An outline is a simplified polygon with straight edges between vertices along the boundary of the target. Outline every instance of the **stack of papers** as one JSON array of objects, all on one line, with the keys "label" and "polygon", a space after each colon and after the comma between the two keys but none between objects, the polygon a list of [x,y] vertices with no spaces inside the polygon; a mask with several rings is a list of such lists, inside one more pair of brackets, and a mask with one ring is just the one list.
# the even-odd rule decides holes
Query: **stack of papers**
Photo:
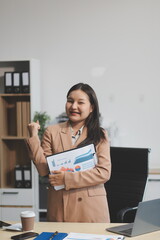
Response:
[{"label": "stack of papers", "polygon": [[124,238],[124,236],[122,235],[106,235],[92,234],[76,233],[70,232],[72,233],[69,233],[67,237],[64,238],[64,240],[123,240]]},{"label": "stack of papers", "polygon": [[20,223],[15,223],[17,224],[13,224],[9,226],[4,226],[1,228],[8,230],[18,231],[22,231],[22,224]]}]

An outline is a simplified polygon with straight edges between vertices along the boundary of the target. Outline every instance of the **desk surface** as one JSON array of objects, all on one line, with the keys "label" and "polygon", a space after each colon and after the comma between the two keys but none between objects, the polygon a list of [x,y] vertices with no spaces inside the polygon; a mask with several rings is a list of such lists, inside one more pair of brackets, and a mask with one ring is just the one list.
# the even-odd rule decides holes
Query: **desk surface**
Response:
[{"label": "desk surface", "polygon": [[[105,229],[109,227],[117,225],[118,224],[94,223],[61,223],[55,222],[57,223],[51,222],[38,222],[36,223],[35,224],[34,231],[40,233],[44,231],[49,232],[55,232],[56,231],[70,233],[68,232],[86,233],[99,234],[103,234],[112,235],[112,233],[106,231]],[[160,240],[160,231],[156,231],[151,233],[142,235],[135,237],[129,238],[131,237],[125,237],[125,239],[136,240],[149,240],[153,239],[156,240]],[[9,240],[12,235],[16,235],[21,233],[22,232],[8,231],[4,230],[0,230],[0,240]],[[34,238],[28,238],[31,240]]]}]

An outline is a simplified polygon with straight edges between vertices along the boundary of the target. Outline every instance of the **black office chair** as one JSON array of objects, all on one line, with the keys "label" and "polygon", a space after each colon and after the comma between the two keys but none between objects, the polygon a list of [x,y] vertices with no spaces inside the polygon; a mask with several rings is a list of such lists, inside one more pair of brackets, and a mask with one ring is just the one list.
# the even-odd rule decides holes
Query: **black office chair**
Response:
[{"label": "black office chair", "polygon": [[110,212],[111,222],[133,222],[135,217],[135,213],[139,202],[142,201],[146,183],[148,174],[148,157],[150,150],[146,148],[137,148],[115,147],[111,147],[111,153],[112,171],[110,180],[106,184],[105,182],[105,187],[107,192],[107,196],[109,207]]}]

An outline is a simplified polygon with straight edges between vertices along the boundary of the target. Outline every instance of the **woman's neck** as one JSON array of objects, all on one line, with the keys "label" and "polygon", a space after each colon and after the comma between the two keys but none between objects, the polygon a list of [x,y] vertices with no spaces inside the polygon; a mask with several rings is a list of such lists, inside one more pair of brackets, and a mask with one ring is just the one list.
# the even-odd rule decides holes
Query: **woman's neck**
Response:
[{"label": "woman's neck", "polygon": [[75,135],[81,127],[85,125],[84,124],[83,122],[77,123],[70,122],[72,128],[74,132]]}]

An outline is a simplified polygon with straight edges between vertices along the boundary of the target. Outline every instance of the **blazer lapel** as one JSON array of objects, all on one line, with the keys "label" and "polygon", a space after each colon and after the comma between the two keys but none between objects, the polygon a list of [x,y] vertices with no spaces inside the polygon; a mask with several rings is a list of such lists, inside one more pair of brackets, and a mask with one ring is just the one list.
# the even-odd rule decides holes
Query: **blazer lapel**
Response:
[{"label": "blazer lapel", "polygon": [[60,136],[63,150],[64,151],[74,148],[76,148],[80,142],[81,144],[81,142],[86,139],[87,135],[87,129],[88,128],[84,127],[82,133],[77,141],[75,145],[72,145],[72,138],[70,128],[69,122],[65,122],[62,127],[60,132]]},{"label": "blazer lapel", "polygon": [[74,147],[72,145],[71,134],[70,127],[68,122],[65,122],[61,129],[60,136],[63,150],[64,151],[68,150]]}]

